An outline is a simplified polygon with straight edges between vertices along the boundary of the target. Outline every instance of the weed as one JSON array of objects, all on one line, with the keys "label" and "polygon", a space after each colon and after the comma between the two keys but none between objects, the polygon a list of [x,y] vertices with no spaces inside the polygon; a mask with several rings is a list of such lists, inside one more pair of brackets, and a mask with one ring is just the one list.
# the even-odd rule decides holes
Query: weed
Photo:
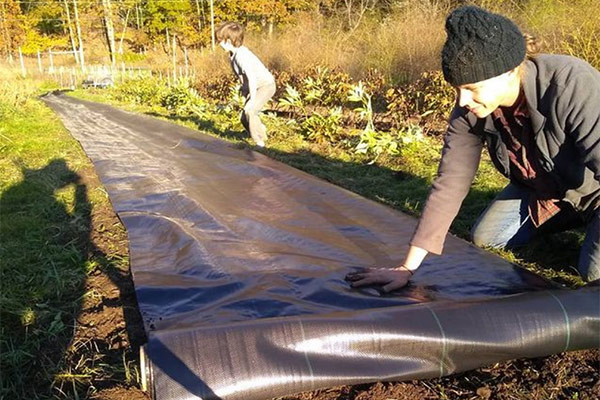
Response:
[{"label": "weed", "polygon": [[307,118],[301,122],[301,129],[308,139],[320,142],[325,142],[334,143],[338,141],[341,128],[342,111],[341,107],[335,107],[322,114],[318,112],[314,112]]}]

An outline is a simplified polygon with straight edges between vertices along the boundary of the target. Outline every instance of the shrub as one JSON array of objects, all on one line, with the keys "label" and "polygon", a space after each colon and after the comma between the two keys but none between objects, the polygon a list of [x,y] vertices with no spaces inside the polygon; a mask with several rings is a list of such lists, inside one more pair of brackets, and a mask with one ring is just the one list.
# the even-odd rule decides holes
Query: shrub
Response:
[{"label": "shrub", "polygon": [[445,82],[443,75],[440,71],[424,72],[417,81],[400,88],[392,88],[387,91],[386,96],[388,103],[388,113],[392,118],[395,127],[402,127],[408,119],[415,119],[423,123],[441,119],[446,119],[449,115],[455,103],[455,92],[453,88]]},{"label": "shrub", "polygon": [[334,143],[340,140],[342,110],[339,106],[330,110],[326,113],[322,114],[318,112],[313,113],[300,124],[303,134],[309,139],[321,143],[327,142]]},{"label": "shrub", "polygon": [[422,128],[417,125],[409,124],[401,129],[390,131],[379,131],[372,129],[365,129],[360,136],[360,141],[354,151],[359,154],[363,154],[372,157],[371,163],[375,162],[381,155],[387,155],[392,156],[400,154],[407,147],[418,143],[424,141],[424,136]]},{"label": "shrub", "polygon": [[226,101],[229,97],[231,93],[231,88],[239,83],[237,79],[232,73],[228,75],[222,75],[210,76],[210,78],[194,82],[193,87],[201,96],[207,99],[212,99],[218,101]]},{"label": "shrub", "polygon": [[158,78],[154,77],[137,77],[127,79],[117,84],[111,92],[112,96],[117,100],[137,104],[153,105],[160,104],[167,91],[167,88],[164,82]]}]

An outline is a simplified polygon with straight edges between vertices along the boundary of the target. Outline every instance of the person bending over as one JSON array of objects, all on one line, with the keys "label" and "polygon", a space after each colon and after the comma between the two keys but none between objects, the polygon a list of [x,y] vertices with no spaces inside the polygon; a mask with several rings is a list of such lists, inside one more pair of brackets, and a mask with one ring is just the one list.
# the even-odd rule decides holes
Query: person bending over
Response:
[{"label": "person bending over", "polygon": [[404,262],[395,268],[375,269],[348,274],[346,278],[354,287],[377,284],[386,292],[403,287],[428,253],[441,254],[445,237],[475,176],[483,146],[487,145],[494,166],[511,181],[496,197],[478,219],[472,229],[472,240],[477,246],[513,247],[526,245],[534,236],[585,225],[586,232],[579,256],[578,269],[583,279],[590,281],[600,279],[600,72],[584,61],[574,57],[562,55],[537,54],[537,45],[532,37],[524,36],[515,24],[505,17],[474,6],[465,6],[454,10],[447,17],[445,25],[447,36],[442,52],[442,68],[445,79],[456,89],[457,101],[451,115],[445,136],[440,164]]},{"label": "person bending over", "polygon": [[243,126],[253,139],[257,146],[264,147],[267,140],[266,128],[260,119],[259,114],[264,105],[272,98],[276,89],[275,80],[273,76],[255,54],[243,45],[244,35],[244,29],[239,23],[231,22],[226,22],[219,25],[216,30],[216,38],[223,49],[229,52],[232,69],[240,81],[242,94],[246,99],[241,119]]}]

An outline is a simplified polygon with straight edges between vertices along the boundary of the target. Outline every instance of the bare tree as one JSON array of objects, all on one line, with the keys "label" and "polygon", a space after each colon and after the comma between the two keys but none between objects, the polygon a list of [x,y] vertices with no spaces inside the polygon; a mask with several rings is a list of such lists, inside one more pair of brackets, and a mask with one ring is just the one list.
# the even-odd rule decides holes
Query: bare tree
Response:
[{"label": "bare tree", "polygon": [[85,62],[82,37],[80,19],[79,21],[78,7],[77,0],[73,0],[74,10],[74,15],[79,47],[80,63],[82,70],[85,70]]},{"label": "bare tree", "polygon": [[79,54],[75,43],[75,39],[70,15],[70,11],[69,7],[68,0],[63,0],[66,16],[67,20],[67,24],[69,35],[70,41],[72,46],[73,54],[75,58],[77,64],[80,64],[79,58]]},{"label": "bare tree", "polygon": [[126,32],[127,29],[129,16],[132,9],[133,8],[128,8],[130,9],[127,9],[126,15],[119,43],[118,53],[121,54],[123,53],[123,43]]},{"label": "bare tree", "polygon": [[210,0],[211,28],[211,48],[214,52],[215,48],[215,38],[214,19],[214,13],[213,0]]},{"label": "bare tree", "polygon": [[359,26],[366,12],[374,10],[380,2],[380,0],[343,0],[343,11],[346,16],[347,20],[348,28],[353,31]]},{"label": "bare tree", "polygon": [[112,67],[116,66],[115,38],[114,31],[114,27],[112,19],[112,15],[111,0],[102,0],[102,4],[103,8],[105,25],[106,32],[109,49]]},{"label": "bare tree", "polygon": [[[201,14],[200,3],[199,5],[199,0],[195,0],[196,8],[197,8],[198,20],[198,32],[201,32],[202,28],[202,16],[203,12]],[[203,7],[202,10],[203,11]]]}]

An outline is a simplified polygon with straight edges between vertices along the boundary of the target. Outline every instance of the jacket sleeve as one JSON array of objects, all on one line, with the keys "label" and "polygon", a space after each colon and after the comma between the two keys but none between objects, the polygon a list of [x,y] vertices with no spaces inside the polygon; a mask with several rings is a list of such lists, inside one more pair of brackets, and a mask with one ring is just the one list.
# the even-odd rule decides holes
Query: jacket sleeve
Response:
[{"label": "jacket sleeve", "polygon": [[457,106],[453,111],[450,120],[449,126],[445,135],[441,159],[438,170],[437,176],[434,180],[420,219],[410,244],[424,249],[435,254],[441,254],[446,236],[450,226],[457,214],[475,176],[480,160],[483,143],[482,138],[473,132],[473,129],[467,119],[464,111]]},{"label": "jacket sleeve", "polygon": [[600,72],[587,65],[588,68],[581,67],[573,70],[565,80],[566,84],[558,96],[556,104],[557,115],[563,115],[565,134],[572,136],[586,166],[592,170],[596,180],[600,182]]}]

